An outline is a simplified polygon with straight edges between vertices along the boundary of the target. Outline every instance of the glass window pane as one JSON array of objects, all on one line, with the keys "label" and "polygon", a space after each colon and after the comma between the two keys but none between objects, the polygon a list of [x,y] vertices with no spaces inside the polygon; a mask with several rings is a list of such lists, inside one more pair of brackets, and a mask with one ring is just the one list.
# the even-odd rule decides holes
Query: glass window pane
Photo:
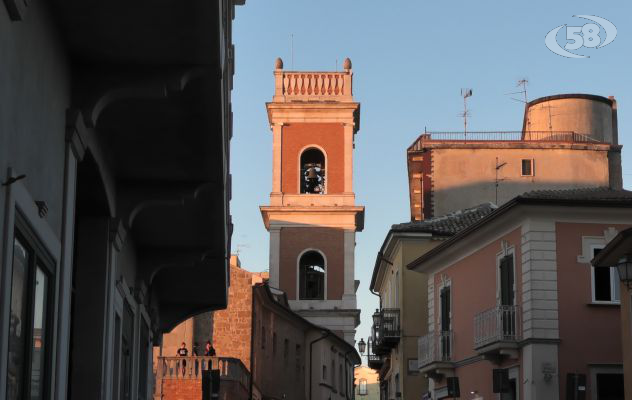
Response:
[{"label": "glass window pane", "polygon": [[610,267],[610,271],[612,284],[613,291],[612,289],[612,300],[615,301],[620,301],[620,284],[618,272],[616,267]]},{"label": "glass window pane", "polygon": [[611,301],[611,285],[610,270],[609,268],[597,267],[598,268],[593,267],[594,274],[595,301]]},{"label": "glass window pane", "polygon": [[9,353],[7,377],[7,400],[14,400],[22,399],[24,395],[24,379],[25,353],[27,332],[26,319],[28,267],[30,259],[30,254],[26,248],[16,236],[14,242],[11,287],[10,323],[9,330]]},{"label": "glass window pane", "polygon": [[44,385],[43,379],[46,375],[45,367],[46,351],[45,347],[47,334],[46,327],[46,315],[48,287],[48,277],[39,265],[36,270],[34,294],[34,306],[32,340],[31,379],[31,399],[42,399],[44,395],[43,391]]}]

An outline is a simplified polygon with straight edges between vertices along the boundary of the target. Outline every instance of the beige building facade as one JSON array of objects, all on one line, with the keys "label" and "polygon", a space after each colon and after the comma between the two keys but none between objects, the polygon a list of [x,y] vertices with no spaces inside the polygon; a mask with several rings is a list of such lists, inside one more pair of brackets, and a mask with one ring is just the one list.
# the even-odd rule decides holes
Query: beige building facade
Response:
[{"label": "beige building facade", "polygon": [[370,287],[371,291],[380,297],[380,308],[374,313],[372,335],[369,339],[369,367],[378,371],[381,389],[381,399],[418,398],[428,391],[428,379],[417,371],[417,347],[418,337],[428,332],[427,318],[427,308],[428,296],[425,288],[427,277],[406,269],[408,264],[460,230],[488,214],[495,208],[491,204],[485,204],[440,218],[431,219],[421,222],[413,222],[394,225],[388,233],[377,256]]},{"label": "beige building facade", "polygon": [[499,205],[526,191],[537,190],[592,187],[622,188],[621,161],[621,147],[618,143],[617,106],[615,99],[591,95],[572,94],[546,97],[534,100],[527,105],[523,125],[523,132],[424,132],[408,149],[408,164],[411,218],[417,220],[438,216],[483,202],[492,202]]}]

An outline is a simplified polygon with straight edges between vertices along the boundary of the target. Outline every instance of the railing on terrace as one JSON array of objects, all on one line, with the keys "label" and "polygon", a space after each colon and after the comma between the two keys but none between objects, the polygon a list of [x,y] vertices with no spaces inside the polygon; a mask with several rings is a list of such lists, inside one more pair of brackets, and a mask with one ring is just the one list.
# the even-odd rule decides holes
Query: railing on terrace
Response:
[{"label": "railing on terrace", "polygon": [[443,331],[439,333],[433,332],[419,338],[418,341],[418,366],[421,368],[427,365],[437,362],[452,362],[453,336],[452,331]]},{"label": "railing on terrace", "polygon": [[386,348],[391,344],[398,341],[400,336],[400,309],[382,309],[376,311],[373,315],[373,344],[377,353]]},{"label": "railing on terrace", "polygon": [[219,370],[221,380],[235,381],[240,383],[244,388],[249,388],[250,374],[246,368],[240,360],[235,358],[200,356],[195,356],[181,357],[177,356],[175,357],[158,357],[157,361],[156,376],[157,381],[161,379],[168,380],[202,379],[202,371],[211,370]]},{"label": "railing on terrace", "polygon": [[410,150],[421,150],[421,143],[434,141],[449,142],[476,142],[499,141],[506,141],[513,142],[520,141],[543,142],[591,143],[602,143],[586,134],[579,133],[572,131],[483,131],[461,132],[432,132],[428,131],[421,134],[420,136],[411,147]]},{"label": "railing on terrace", "polygon": [[474,319],[474,327],[475,331],[474,344],[475,348],[480,348],[496,342],[515,342],[521,340],[520,317],[519,306],[513,305],[500,305],[477,314]]},{"label": "railing on terrace", "polygon": [[375,354],[374,350],[375,350],[372,337],[371,339],[370,337],[367,342],[367,354],[369,365],[369,366],[382,363],[382,356]]},{"label": "railing on terrace", "polygon": [[286,71],[278,69],[275,72],[275,92],[274,101],[292,101],[297,100],[301,101],[318,100],[343,101],[352,101],[352,73],[349,69],[341,72],[320,72]]}]

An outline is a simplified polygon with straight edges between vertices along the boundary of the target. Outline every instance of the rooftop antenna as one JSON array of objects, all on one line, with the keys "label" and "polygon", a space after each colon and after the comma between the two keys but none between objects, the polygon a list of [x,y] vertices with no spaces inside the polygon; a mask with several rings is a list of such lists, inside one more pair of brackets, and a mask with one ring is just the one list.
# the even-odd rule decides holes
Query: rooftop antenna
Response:
[{"label": "rooftop antenna", "polygon": [[473,93],[472,89],[468,88],[465,88],[461,89],[461,96],[463,97],[464,105],[464,112],[459,116],[463,117],[464,121],[464,133],[466,139],[467,131],[467,117],[471,115],[468,110],[467,107],[467,98],[471,97]]},{"label": "rooftop antenna", "polygon": [[505,179],[503,178],[499,178],[499,170],[507,164],[506,162],[499,163],[499,159],[500,158],[496,157],[495,176],[495,204],[498,205],[498,191],[499,183]]},{"label": "rooftop antenna", "polygon": [[519,99],[517,98],[511,97],[512,100],[520,102],[526,104],[528,103],[527,88],[528,83],[529,83],[528,79],[524,78],[517,81],[517,87],[522,87],[522,90],[515,92],[506,93],[506,95],[512,95],[521,94],[523,95],[523,99]]},{"label": "rooftop antenna", "polygon": [[291,35],[291,69],[294,70],[294,57],[293,40],[293,32]]}]

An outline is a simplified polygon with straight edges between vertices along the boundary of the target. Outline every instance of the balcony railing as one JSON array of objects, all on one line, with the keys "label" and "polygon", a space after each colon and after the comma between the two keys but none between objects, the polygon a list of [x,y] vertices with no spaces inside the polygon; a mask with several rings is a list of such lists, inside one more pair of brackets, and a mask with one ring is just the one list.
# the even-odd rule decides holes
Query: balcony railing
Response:
[{"label": "balcony railing", "polygon": [[424,132],[420,136],[409,149],[413,151],[421,150],[424,142],[430,142],[434,141],[441,142],[482,142],[497,141],[501,142],[505,141],[514,142],[524,141],[533,142],[555,142],[578,143],[602,143],[586,134],[579,133],[572,131],[473,131],[467,132]]},{"label": "balcony railing", "polygon": [[482,312],[476,315],[474,319],[474,327],[475,331],[474,344],[475,350],[484,347],[496,342],[516,342],[521,339],[520,318],[519,306],[514,305],[500,305]]},{"label": "balcony railing", "polygon": [[373,315],[373,342],[376,354],[382,353],[386,350],[395,345],[400,339],[400,309],[382,309],[376,311]]},{"label": "balcony railing", "polygon": [[219,370],[221,381],[234,381],[249,389],[250,373],[239,359],[234,358],[214,357],[201,356],[177,357],[158,357],[156,369],[156,380],[190,380],[201,379],[203,371],[210,370]]},{"label": "balcony railing", "polygon": [[380,369],[383,364],[384,360],[381,355],[375,353],[375,349],[372,338],[369,338],[367,342],[367,349],[368,367],[375,369]]},{"label": "balcony railing", "polygon": [[452,361],[453,339],[452,331],[443,331],[439,333],[433,332],[419,338],[418,343],[418,363],[419,369],[434,363],[446,363]]}]

